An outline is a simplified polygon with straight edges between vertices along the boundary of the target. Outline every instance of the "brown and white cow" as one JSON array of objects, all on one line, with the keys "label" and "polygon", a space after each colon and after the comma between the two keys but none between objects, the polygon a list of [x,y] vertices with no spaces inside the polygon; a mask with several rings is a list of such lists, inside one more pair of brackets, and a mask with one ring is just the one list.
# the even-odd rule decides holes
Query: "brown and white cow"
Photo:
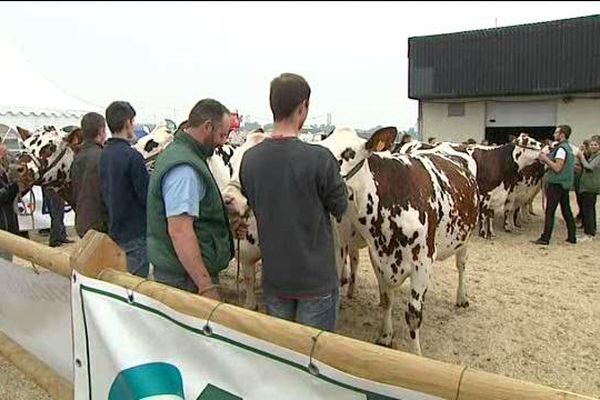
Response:
[{"label": "brown and white cow", "polygon": [[[467,244],[476,226],[478,205],[478,194],[474,171],[470,171],[468,157],[464,153],[454,152],[412,156],[404,155],[393,155],[389,151],[397,134],[395,127],[378,130],[368,141],[360,138],[351,128],[341,128],[318,144],[327,147],[339,162],[341,172],[347,181],[350,205],[346,216],[368,244],[384,307],[383,326],[377,342],[390,347],[393,336],[392,310],[394,290],[410,277],[411,281],[411,293],[405,317],[416,353],[420,353],[419,329],[422,321],[424,296],[428,287],[434,261],[456,255],[459,283],[457,294],[457,306],[468,307],[465,279],[465,270],[467,258]],[[239,163],[233,162],[234,179],[238,178],[237,182],[226,189],[224,194],[228,208],[243,215],[248,209],[247,201],[239,191]],[[342,238],[340,246],[348,243],[347,238]],[[336,258],[341,249],[336,250]]]},{"label": "brown and white cow", "polygon": [[58,192],[72,206],[74,200],[71,196],[69,170],[71,164],[82,143],[81,129],[74,129],[67,133],[52,126],[43,126],[33,132],[17,127],[20,136],[25,150],[11,164],[9,168],[16,169],[21,185],[26,192],[36,185],[52,188]]},{"label": "brown and white cow", "polygon": [[[521,196],[525,195],[534,179],[530,177],[536,169],[535,165],[541,165],[537,159],[542,148],[541,143],[525,134],[520,134],[513,142],[498,146],[469,145],[449,143],[441,143],[433,145],[418,142],[405,144],[399,151],[405,154],[420,154],[434,152],[449,146],[457,151],[469,154],[477,164],[477,181],[481,198],[480,203],[479,230],[480,236],[489,239],[494,236],[493,221],[495,211],[503,211],[508,203],[510,208],[514,202],[520,203]],[[514,196],[508,201],[510,192],[514,192]],[[509,212],[514,214],[512,207]]]}]

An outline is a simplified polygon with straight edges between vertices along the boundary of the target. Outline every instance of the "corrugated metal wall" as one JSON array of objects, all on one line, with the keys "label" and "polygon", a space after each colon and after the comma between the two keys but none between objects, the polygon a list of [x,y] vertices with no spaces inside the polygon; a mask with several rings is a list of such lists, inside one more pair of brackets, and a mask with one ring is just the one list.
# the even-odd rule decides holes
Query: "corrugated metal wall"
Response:
[{"label": "corrugated metal wall", "polygon": [[600,91],[600,15],[586,17],[501,28],[450,34],[409,38],[409,97],[415,99],[431,99],[534,94],[549,94]]}]

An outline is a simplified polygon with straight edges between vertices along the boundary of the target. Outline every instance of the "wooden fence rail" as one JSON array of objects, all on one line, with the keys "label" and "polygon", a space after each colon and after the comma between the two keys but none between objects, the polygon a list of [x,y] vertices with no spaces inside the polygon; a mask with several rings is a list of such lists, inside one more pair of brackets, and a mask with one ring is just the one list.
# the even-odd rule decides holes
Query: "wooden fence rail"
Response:
[{"label": "wooden fence rail", "polygon": [[[206,320],[213,309],[212,321],[237,331],[305,355],[310,356],[314,337],[318,334],[318,330],[228,304],[224,304],[215,310],[216,301],[131,275],[125,272],[125,257],[118,247],[106,236],[97,232],[89,232],[72,255],[42,245],[0,230],[0,247],[68,278],[74,269],[87,276],[105,281],[149,296],[179,312]],[[593,400],[592,398],[540,385],[434,360],[356,340],[333,333],[325,332],[319,338],[313,354],[314,358],[334,368],[357,377],[405,388],[451,400]],[[24,371],[31,376],[43,387],[57,398],[72,398],[50,387],[47,367],[43,377],[35,377],[35,367]],[[4,352],[0,344],[0,352]]]}]

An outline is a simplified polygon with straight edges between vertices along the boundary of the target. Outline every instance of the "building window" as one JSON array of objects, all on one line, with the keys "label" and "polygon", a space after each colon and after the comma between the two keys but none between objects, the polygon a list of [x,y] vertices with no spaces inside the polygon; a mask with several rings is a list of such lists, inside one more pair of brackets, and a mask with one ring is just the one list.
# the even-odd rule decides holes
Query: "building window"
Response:
[{"label": "building window", "polygon": [[464,116],[465,114],[465,103],[449,103],[448,106],[448,117]]}]

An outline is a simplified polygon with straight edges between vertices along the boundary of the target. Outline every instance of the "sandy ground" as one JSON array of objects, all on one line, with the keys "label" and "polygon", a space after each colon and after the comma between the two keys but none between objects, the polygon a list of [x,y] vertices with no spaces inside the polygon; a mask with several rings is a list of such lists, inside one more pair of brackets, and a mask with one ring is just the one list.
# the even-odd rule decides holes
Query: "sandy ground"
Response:
[{"label": "sandy ground", "polygon": [[[471,306],[467,309],[458,309],[454,306],[458,276],[452,258],[436,264],[425,307],[421,338],[423,355],[431,358],[600,398],[600,261],[600,239],[575,245],[565,244],[566,230],[562,218],[558,217],[550,246],[539,247],[528,242],[540,236],[543,225],[539,200],[534,207],[538,215],[517,234],[503,233],[499,219],[496,225],[497,238],[489,242],[475,237],[470,245],[467,283]],[[380,314],[376,281],[369,262],[367,252],[362,250],[355,297],[352,301],[343,296],[338,333],[373,343],[380,326]],[[0,399],[48,399],[47,394],[0,356]],[[408,332],[403,317],[408,296],[406,281],[395,297],[394,318],[395,336],[393,346],[400,350],[409,350]],[[228,302],[237,303],[235,288],[236,267],[233,262],[231,267],[223,273],[224,297]],[[34,236],[34,240],[47,240]],[[262,291],[258,288],[259,300]]]},{"label": "sandy ground", "polygon": [[[489,241],[475,237],[469,249],[467,284],[471,307],[459,310],[455,305],[458,276],[453,257],[436,264],[424,309],[424,319],[421,331],[421,343],[424,356],[439,360],[600,398],[600,239],[575,245],[566,244],[566,228],[558,210],[551,246],[539,247],[529,242],[538,238],[543,229],[543,219],[539,197],[534,209],[537,214],[518,234],[505,233],[501,228],[501,220],[496,221],[496,239]],[[343,297],[337,332],[343,335],[370,342],[375,342],[381,321],[377,285],[366,250],[362,250],[355,296],[352,300]],[[409,294],[407,280],[397,293],[393,312],[395,332],[393,347],[400,350],[410,351],[408,330],[404,321],[404,313]],[[234,288],[235,268],[228,268],[222,283]],[[227,300],[235,303],[235,293],[228,294]]]}]

